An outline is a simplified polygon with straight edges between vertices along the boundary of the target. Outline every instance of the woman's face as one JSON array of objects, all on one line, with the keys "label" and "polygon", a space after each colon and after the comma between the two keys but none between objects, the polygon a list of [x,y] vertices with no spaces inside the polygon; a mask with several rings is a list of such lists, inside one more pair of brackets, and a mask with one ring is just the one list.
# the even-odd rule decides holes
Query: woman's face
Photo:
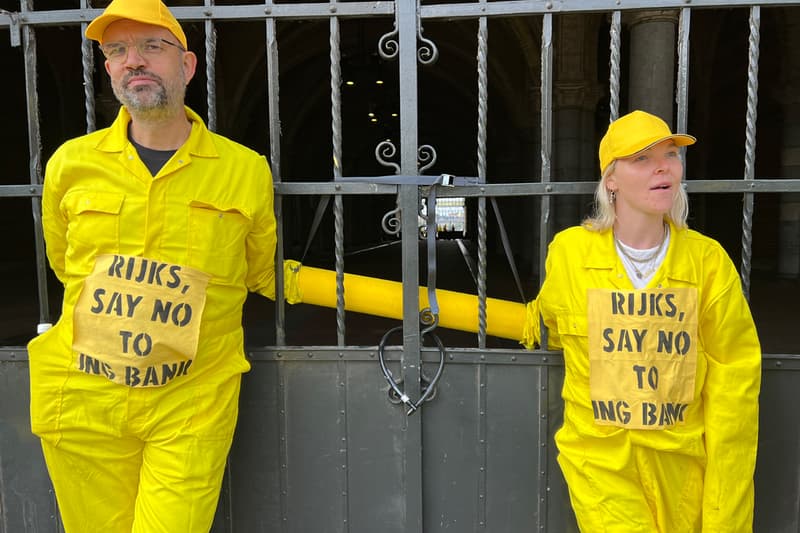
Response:
[{"label": "woman's face", "polygon": [[618,217],[626,213],[633,213],[662,216],[671,210],[683,173],[683,167],[678,148],[672,140],[666,140],[627,158],[617,160],[613,171],[607,178],[606,186],[609,191],[614,191],[616,195],[615,205]]}]

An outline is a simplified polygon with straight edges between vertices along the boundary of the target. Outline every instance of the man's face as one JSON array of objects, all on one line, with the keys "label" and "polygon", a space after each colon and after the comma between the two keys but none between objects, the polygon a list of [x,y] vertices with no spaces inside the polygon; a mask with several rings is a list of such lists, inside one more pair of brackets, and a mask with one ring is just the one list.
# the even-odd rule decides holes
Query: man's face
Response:
[{"label": "man's face", "polygon": [[182,112],[186,86],[194,74],[197,59],[192,52],[186,52],[172,33],[161,27],[123,19],[110,24],[104,33],[102,46],[106,49],[115,48],[124,52],[106,59],[105,66],[110,78],[114,94],[132,115],[142,118],[157,119],[169,117],[176,113]]}]

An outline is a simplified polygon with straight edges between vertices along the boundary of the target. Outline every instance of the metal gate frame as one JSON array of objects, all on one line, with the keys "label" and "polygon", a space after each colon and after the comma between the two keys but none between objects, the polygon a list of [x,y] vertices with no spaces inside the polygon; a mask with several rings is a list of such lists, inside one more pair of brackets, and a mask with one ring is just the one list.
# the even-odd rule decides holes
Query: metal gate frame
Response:
[{"label": "metal gate frame", "polygon": [[[677,95],[679,131],[686,131],[689,32],[692,9],[726,6],[750,7],[751,47],[748,90],[746,166],[744,179],[687,182],[688,193],[742,193],[744,199],[742,277],[749,291],[753,196],[765,192],[800,192],[800,179],[756,179],[754,168],[760,6],[800,5],[785,1],[646,0],[623,2],[618,0],[508,1],[421,5],[413,0],[217,6],[206,0],[203,5],[173,8],[179,20],[205,22],[208,89],[208,125],[213,130],[216,124],[215,23],[233,20],[265,21],[272,170],[276,180],[276,212],[281,236],[284,223],[282,197],[294,195],[331,195],[334,201],[337,290],[337,346],[286,347],[284,305],[276,305],[276,346],[250,350],[254,370],[244,379],[240,423],[213,531],[371,532],[470,531],[569,531],[575,528],[551,443],[560,415],[559,391],[564,365],[558,353],[486,349],[486,200],[506,196],[532,196],[541,198],[540,257],[543,262],[551,226],[550,199],[556,195],[592,194],[593,183],[551,181],[553,17],[566,13],[600,11],[612,14],[612,47],[618,52],[622,10],[674,8],[680,10]],[[334,161],[341,161],[339,20],[350,17],[394,17],[394,32],[381,39],[388,56],[396,58],[400,75],[401,132],[395,176],[417,176],[424,171],[418,138],[417,63],[435,53],[435,44],[424,37],[423,20],[463,18],[478,19],[478,184],[437,189],[438,195],[478,199],[479,335],[476,349],[447,349],[447,374],[439,385],[442,396],[412,416],[386,399],[386,388],[377,371],[376,348],[347,346],[344,323],[343,195],[393,195],[401,214],[418,212],[421,188],[412,182],[384,183],[343,181],[340,167],[334,162],[333,182],[291,183],[281,181],[277,21],[306,18],[329,20]],[[542,16],[541,71],[541,181],[521,184],[486,183],[486,132],[488,17],[533,15]],[[54,500],[36,442],[29,434],[27,414],[27,354],[24,347],[0,347],[0,532],[56,531],[60,528]],[[756,517],[757,531],[796,531],[798,526],[798,474],[769,456],[782,453],[795,465],[798,452],[798,415],[785,407],[798,399],[799,354],[765,354],[763,408]],[[31,0],[21,0],[20,13],[0,13],[0,28],[9,30],[11,45],[24,47],[30,154],[30,184],[0,186],[0,197],[30,197],[36,237],[40,322],[50,322],[40,204],[42,174],[35,29],[39,26],[84,26],[101,11],[82,0],[78,10],[34,11]],[[438,351],[422,346],[419,313],[417,216],[400,217],[403,276],[402,346],[388,349],[387,358],[412,398],[420,397],[422,368],[436,363]],[[94,129],[92,45],[83,41],[87,129]],[[612,117],[618,114],[619,64],[612,64]],[[456,449],[464,463],[454,467],[441,454]],[[454,447],[447,434],[466,431],[471,436]],[[285,259],[279,236],[278,265]],[[510,438],[514,444],[509,451],[500,445]],[[460,497],[449,501],[448,489]]]}]

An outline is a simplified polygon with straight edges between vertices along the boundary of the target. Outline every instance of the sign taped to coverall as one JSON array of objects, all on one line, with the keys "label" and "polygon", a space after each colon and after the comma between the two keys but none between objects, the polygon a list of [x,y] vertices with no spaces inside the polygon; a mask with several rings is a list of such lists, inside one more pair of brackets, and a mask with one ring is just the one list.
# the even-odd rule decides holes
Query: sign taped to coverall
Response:
[{"label": "sign taped to coverall", "polygon": [[140,257],[117,255],[102,255],[97,257],[93,272],[86,279],[74,311],[74,346],[77,368],[83,372],[103,375],[114,382],[133,387],[149,387],[166,385],[175,378],[188,372],[197,351],[200,327],[210,275],[193,268]]},{"label": "sign taped to coverall", "polygon": [[661,429],[684,423],[686,407],[694,400],[695,379],[697,363],[697,290],[693,288],[670,288],[622,291],[605,289],[589,289],[588,294],[588,335],[590,370],[590,390],[595,423],[602,425],[613,425],[631,429]]}]

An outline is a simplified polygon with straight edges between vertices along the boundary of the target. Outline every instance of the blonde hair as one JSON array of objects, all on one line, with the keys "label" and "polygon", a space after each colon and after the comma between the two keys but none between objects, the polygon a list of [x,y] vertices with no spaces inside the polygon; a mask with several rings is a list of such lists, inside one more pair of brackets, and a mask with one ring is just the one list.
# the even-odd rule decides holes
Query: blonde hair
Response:
[{"label": "blonde hair", "polygon": [[[612,227],[617,218],[613,200],[606,186],[607,178],[614,172],[616,165],[615,159],[605,169],[595,190],[594,213],[583,221],[582,225],[590,230],[600,232]],[[665,214],[665,218],[673,223],[677,228],[682,229],[687,227],[688,209],[688,196],[682,184],[677,188],[672,207],[669,212]]]}]

